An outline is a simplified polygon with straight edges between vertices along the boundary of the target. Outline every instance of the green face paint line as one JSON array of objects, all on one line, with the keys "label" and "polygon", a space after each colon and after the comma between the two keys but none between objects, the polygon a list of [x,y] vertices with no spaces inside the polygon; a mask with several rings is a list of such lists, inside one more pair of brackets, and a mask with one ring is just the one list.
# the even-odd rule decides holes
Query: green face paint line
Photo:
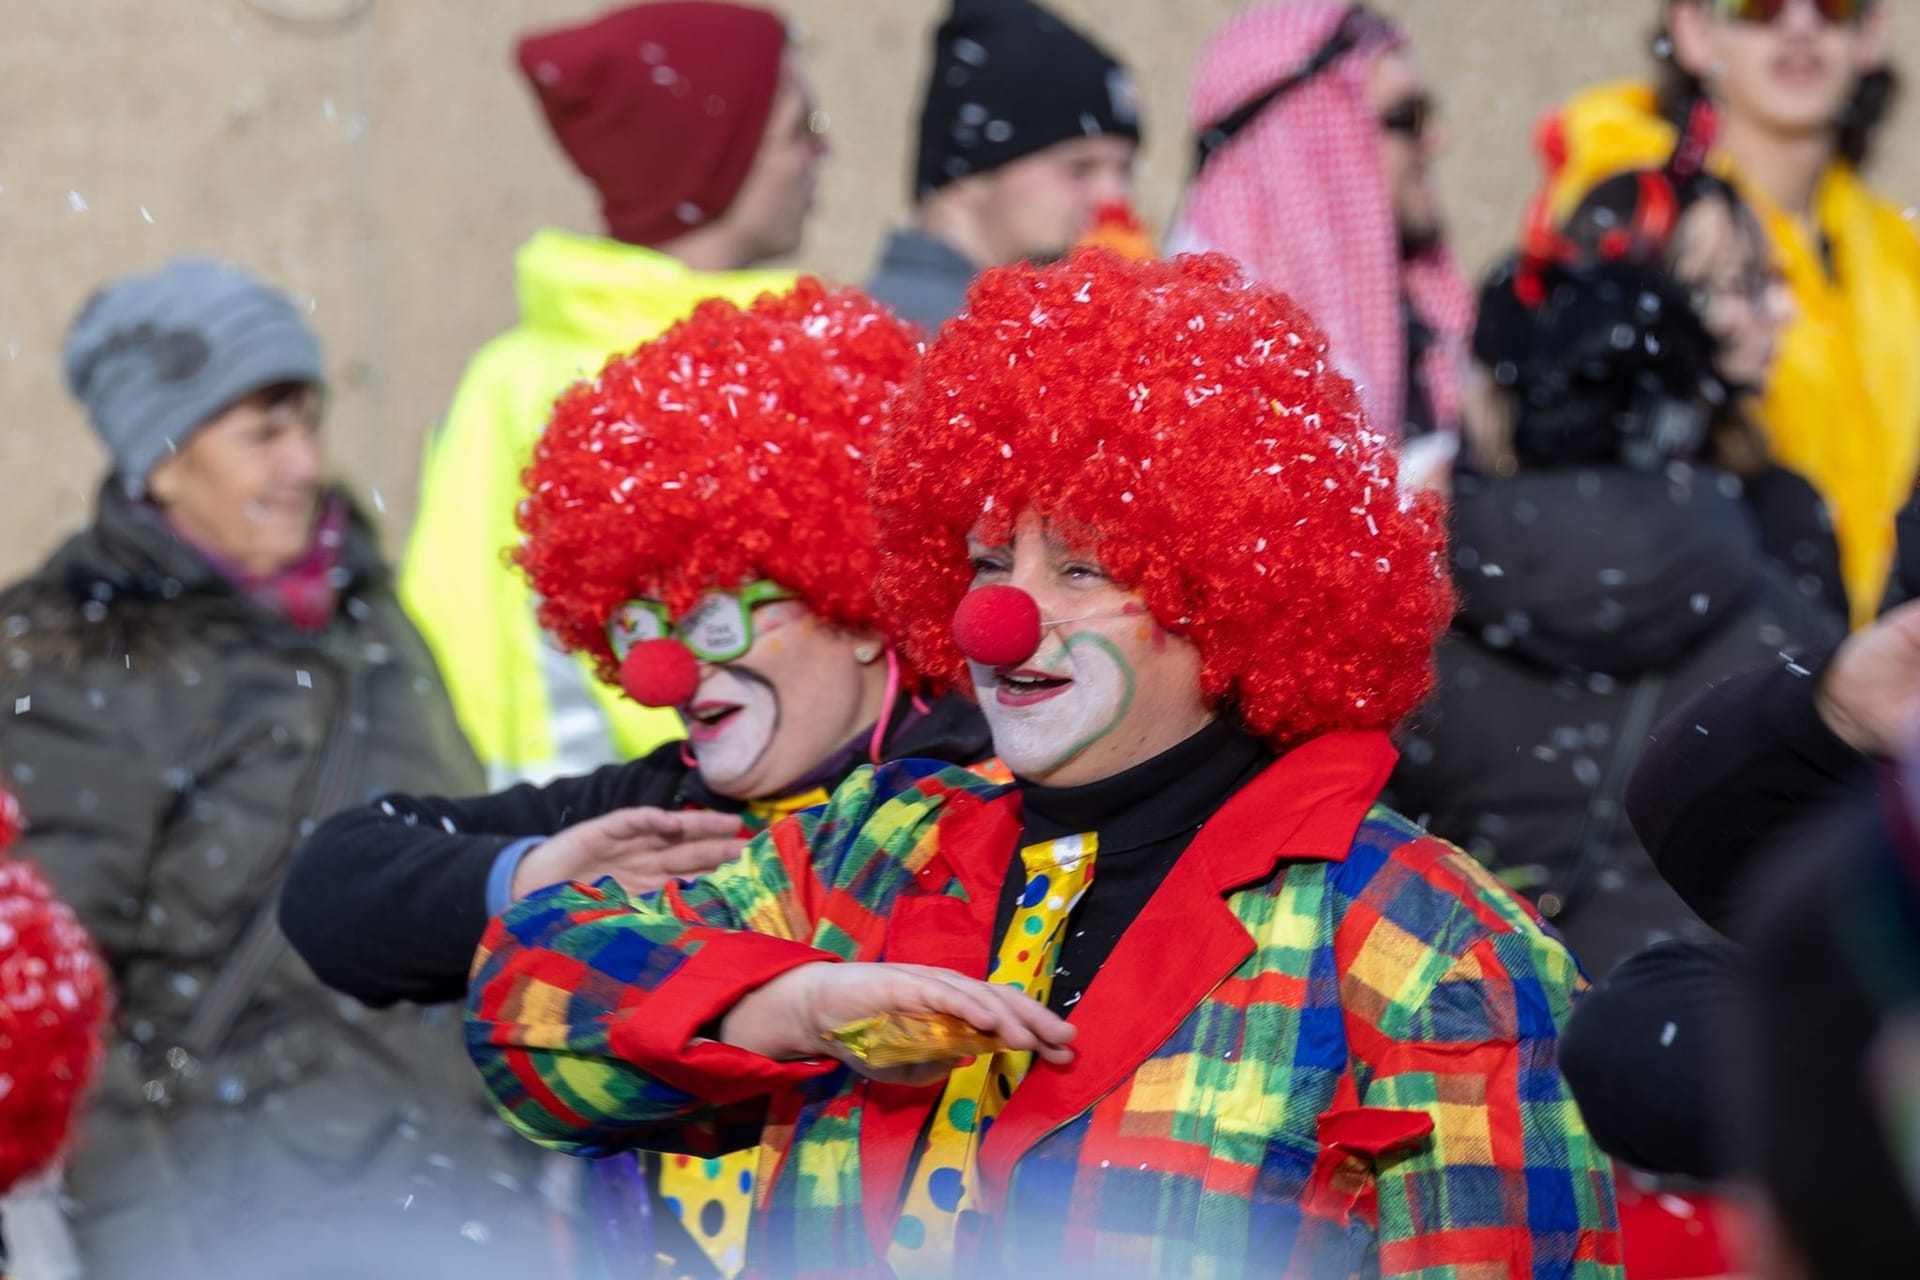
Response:
[{"label": "green face paint line", "polygon": [[1136,686],[1136,673],[1114,643],[1102,635],[1082,631],[1067,639],[1063,647],[1068,653],[1081,644],[1093,646],[1105,652],[1124,681],[1124,685],[1118,707],[1106,723],[1068,746],[1059,757],[1046,766],[1049,771],[1056,769],[1111,734],[1126,718],[1134,701]]}]

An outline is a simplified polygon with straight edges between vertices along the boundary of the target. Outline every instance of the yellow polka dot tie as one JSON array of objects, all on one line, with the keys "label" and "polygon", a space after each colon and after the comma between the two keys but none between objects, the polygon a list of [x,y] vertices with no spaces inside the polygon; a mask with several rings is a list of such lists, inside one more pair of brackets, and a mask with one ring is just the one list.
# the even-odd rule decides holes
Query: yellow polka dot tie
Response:
[{"label": "yellow polka dot tie", "polygon": [[[721,1275],[735,1277],[742,1271],[759,1149],[755,1148],[705,1160],[670,1155],[663,1158],[659,1176],[659,1192]],[[830,797],[826,789],[818,788],[793,796],[752,802],[747,809],[748,826],[756,831],[801,810],[827,803]]]},{"label": "yellow polka dot tie", "polygon": [[[1008,1051],[973,1058],[956,1069],[949,1077],[912,1174],[889,1254],[890,1265],[901,1276],[951,1275],[954,1234],[959,1215],[974,1203],[978,1179],[977,1158],[980,1142],[1031,1065],[1032,1053]],[[1048,999],[1069,916],[1092,880],[1098,838],[1092,833],[1029,845],[1020,851],[1027,883],[1000,945],[988,981],[1013,986],[1043,1002]]]}]

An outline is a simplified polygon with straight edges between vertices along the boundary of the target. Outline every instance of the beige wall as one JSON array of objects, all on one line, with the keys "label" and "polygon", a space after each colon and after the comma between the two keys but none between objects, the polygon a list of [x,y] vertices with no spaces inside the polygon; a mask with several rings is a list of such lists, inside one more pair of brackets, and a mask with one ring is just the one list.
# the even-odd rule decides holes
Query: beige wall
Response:
[{"label": "beige wall", "polygon": [[[396,539],[410,513],[421,434],[442,409],[472,348],[512,321],[510,252],[543,222],[591,229],[587,194],[547,144],[507,54],[516,31],[595,13],[594,0],[7,0],[0,54],[0,459],[0,578],[19,572],[84,521],[102,460],[58,379],[58,346],[65,324],[98,281],[182,251],[216,252],[256,268],[311,299],[337,381],[331,435],[336,467],[379,498]],[[1534,115],[1574,83],[1638,70],[1647,0],[1379,0],[1378,7],[1404,20],[1443,99],[1452,142],[1442,175],[1463,255],[1477,267],[1509,238],[1533,176],[1526,143]],[[785,0],[805,29],[816,90],[833,119],[834,156],[803,265],[843,280],[861,276],[886,225],[903,217],[910,135],[928,31],[945,0]],[[1136,64],[1151,132],[1140,204],[1156,227],[1166,226],[1187,161],[1180,120],[1187,68],[1208,33],[1241,0],[1057,0],[1058,6]],[[1920,198],[1920,151],[1908,146],[1879,176],[1902,199]],[[1920,66],[1920,22],[1903,28],[1903,62]]]}]

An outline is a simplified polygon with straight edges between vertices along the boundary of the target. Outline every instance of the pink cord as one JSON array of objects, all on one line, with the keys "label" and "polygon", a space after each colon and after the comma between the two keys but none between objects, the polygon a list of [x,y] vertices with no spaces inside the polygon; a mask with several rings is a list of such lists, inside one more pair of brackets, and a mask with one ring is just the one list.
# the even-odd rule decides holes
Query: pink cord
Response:
[{"label": "pink cord", "polygon": [[882,762],[882,745],[891,720],[892,712],[898,695],[900,683],[900,667],[894,647],[890,643],[886,649],[888,670],[883,711],[877,721],[870,743],[869,753],[871,762],[876,765]]},{"label": "pink cord", "polygon": [[697,771],[698,765],[688,743],[683,739],[680,745],[680,758],[682,762],[688,769]]}]

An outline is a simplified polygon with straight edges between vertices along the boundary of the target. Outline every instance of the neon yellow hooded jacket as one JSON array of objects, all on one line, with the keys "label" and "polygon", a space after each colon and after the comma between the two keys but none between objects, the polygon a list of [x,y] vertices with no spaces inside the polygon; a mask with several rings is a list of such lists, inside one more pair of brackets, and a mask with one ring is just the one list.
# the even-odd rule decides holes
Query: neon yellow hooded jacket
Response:
[{"label": "neon yellow hooded jacket", "polygon": [[680,734],[673,712],[641,708],[593,677],[589,665],[556,654],[535,623],[532,592],[504,555],[520,538],[514,517],[522,496],[521,475],[557,395],[575,380],[596,374],[605,360],[659,334],[709,296],[745,303],[763,292],[787,289],[795,277],[784,272],[701,273],[658,251],[546,228],[522,246],[515,260],[521,323],[481,348],[468,367],[445,419],[427,444],[416,520],[401,569],[401,597],[439,662],[461,723],[495,785],[587,769],[640,754]]},{"label": "neon yellow hooded jacket", "polygon": [[[1847,164],[1830,165],[1814,195],[1814,219],[1829,244],[1834,270],[1830,277],[1816,241],[1799,222],[1749,186],[1722,159],[1715,166],[1736,184],[1761,219],[1793,296],[1794,316],[1783,334],[1769,387],[1757,415],[1776,461],[1808,478],[1832,510],[1854,625],[1870,620],[1881,601],[1892,565],[1895,515],[1911,497],[1920,456],[1920,236],[1897,207],[1872,193]],[[1556,218],[1565,219],[1588,189],[1617,172],[1660,164],[1672,151],[1676,132],[1657,112],[1653,89],[1645,84],[1618,83],[1589,89],[1569,100],[1560,116],[1567,160],[1549,188]]]}]

